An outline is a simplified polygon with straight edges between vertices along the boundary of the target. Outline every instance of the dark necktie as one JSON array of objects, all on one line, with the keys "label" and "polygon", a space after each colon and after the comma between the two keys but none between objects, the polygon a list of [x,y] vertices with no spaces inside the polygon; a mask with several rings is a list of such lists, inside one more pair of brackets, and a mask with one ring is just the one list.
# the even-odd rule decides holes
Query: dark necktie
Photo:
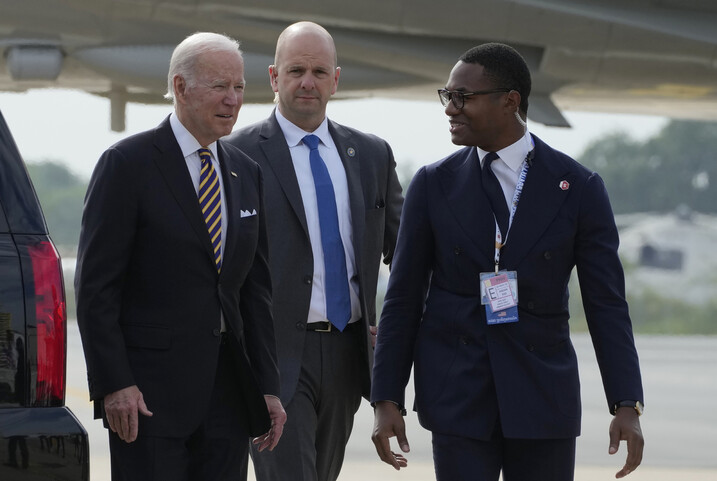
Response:
[{"label": "dark necktie", "polygon": [[339,230],[338,217],[335,195],[332,182],[325,164],[318,151],[319,138],[314,135],[308,135],[303,138],[303,143],[310,148],[310,165],[314,181],[317,199],[322,248],[324,255],[325,279],[325,289],[328,320],[342,332],[346,326],[351,316],[351,306],[345,254]]},{"label": "dark necktie", "polygon": [[221,197],[220,186],[217,174],[211,162],[211,150],[202,148],[198,152],[201,162],[200,179],[198,193],[199,202],[208,230],[212,244],[214,255],[214,259],[219,272],[221,269],[221,241],[222,224]]},{"label": "dark necktie", "polygon": [[484,157],[482,169],[482,184],[490,203],[501,233],[503,241],[507,237],[509,215],[504,193],[498,180],[491,168],[491,163],[500,157],[494,152],[490,152]]}]

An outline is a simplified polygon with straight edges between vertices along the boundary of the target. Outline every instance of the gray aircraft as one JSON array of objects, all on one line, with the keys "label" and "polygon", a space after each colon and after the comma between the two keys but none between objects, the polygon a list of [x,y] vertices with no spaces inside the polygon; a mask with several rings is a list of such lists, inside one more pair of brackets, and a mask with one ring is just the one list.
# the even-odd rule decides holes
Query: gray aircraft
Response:
[{"label": "gray aircraft", "polygon": [[110,99],[112,130],[123,131],[126,102],[163,103],[169,57],[175,45],[190,33],[202,30],[222,32],[242,40],[248,86],[245,102],[270,102],[274,97],[268,85],[267,66],[272,63],[276,37],[285,26],[299,20],[312,20],[323,25],[334,35],[343,71],[338,97],[383,96],[412,99],[433,98],[445,82],[458,56],[470,47],[490,40],[512,44],[526,57],[535,78],[530,111],[531,120],[551,126],[568,126],[561,109],[655,114],[686,118],[717,120],[717,2],[710,0],[368,0],[357,1],[335,0],[3,0],[0,9],[0,91],[20,91],[47,87],[79,89]]}]

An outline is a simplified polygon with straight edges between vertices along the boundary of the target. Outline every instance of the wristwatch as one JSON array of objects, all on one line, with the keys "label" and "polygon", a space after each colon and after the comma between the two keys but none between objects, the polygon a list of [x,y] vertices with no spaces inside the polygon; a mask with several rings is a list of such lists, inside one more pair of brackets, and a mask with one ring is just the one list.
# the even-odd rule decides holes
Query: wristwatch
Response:
[{"label": "wristwatch", "polygon": [[[394,401],[389,400],[385,400],[390,403],[394,404],[399,411],[402,416],[406,416],[407,414],[407,410],[400,404]],[[376,402],[372,402],[374,403],[370,403],[375,410],[376,404]]]},{"label": "wristwatch", "polygon": [[629,407],[633,408],[636,412],[638,416],[642,416],[644,409],[644,405],[639,401],[629,400],[626,400],[615,403],[610,410],[612,415],[616,415],[618,408],[623,407]]}]

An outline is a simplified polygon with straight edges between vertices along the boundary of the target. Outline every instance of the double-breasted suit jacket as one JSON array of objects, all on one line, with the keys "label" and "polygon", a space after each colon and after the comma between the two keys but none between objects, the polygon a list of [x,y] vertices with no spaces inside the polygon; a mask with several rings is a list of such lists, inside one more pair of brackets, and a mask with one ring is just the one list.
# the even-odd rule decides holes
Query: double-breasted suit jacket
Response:
[{"label": "double-breasted suit jacket", "polygon": [[475,147],[465,147],[439,162],[419,169],[406,195],[397,248],[379,328],[371,401],[390,400],[403,404],[405,387],[414,363],[415,405],[421,424],[431,431],[483,440],[489,439],[499,421],[504,435],[513,438],[567,438],[579,435],[581,410],[577,359],[569,335],[568,284],[573,267],[577,267],[584,308],[602,376],[608,405],[623,400],[642,400],[641,378],[624,291],[624,275],[617,253],[618,235],[609,201],[601,178],[533,136],[535,146],[516,213],[500,258],[500,268],[517,272],[519,322],[488,326],[480,295],[479,274],[494,271],[495,220],[480,181],[480,163]]},{"label": "double-breasted suit jacket", "polygon": [[91,400],[101,401],[106,394],[137,384],[153,417],[140,416],[139,433],[169,437],[184,436],[196,429],[208,410],[220,346],[220,315],[238,346],[235,357],[247,406],[242,413],[249,434],[258,435],[270,429],[264,394],[279,394],[279,381],[270,308],[271,299],[262,175],[258,166],[237,149],[218,140],[217,147],[228,212],[224,213],[226,237],[221,273],[217,272],[209,235],[182,152],[167,119],[155,129],[128,138],[111,147],[101,157],[91,179],[85,203],[76,277],[77,313],[87,363]]},{"label": "double-breasted suit jacket", "polygon": [[[281,379],[281,398],[286,406],[295,392],[301,367],[304,342],[312,289],[313,259],[311,245],[300,190],[287,143],[274,113],[268,119],[233,133],[228,139],[258,163],[264,171],[273,292],[273,310]],[[358,278],[361,310],[362,376],[361,381],[364,396],[368,397],[373,353],[367,326],[376,324],[375,300],[381,256],[387,265],[393,258],[402,201],[401,188],[396,175],[393,155],[387,143],[379,138],[338,124],[329,120],[329,131],[335,143],[345,169],[348,185],[355,261]]]}]

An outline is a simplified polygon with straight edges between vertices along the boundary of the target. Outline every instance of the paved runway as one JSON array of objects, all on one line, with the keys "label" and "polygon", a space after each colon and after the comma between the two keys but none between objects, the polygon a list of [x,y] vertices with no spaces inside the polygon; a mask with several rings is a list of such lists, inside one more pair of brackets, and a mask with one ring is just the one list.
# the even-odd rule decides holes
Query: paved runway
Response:
[{"label": "paved runway", "polygon": [[[626,479],[633,481],[717,481],[717,353],[717,337],[638,336],[636,341],[641,360],[646,400],[646,413],[641,419],[646,442],[643,465]],[[607,431],[611,417],[608,412],[589,336],[581,334],[573,337],[580,361],[583,407],[583,435],[578,439],[576,481],[593,481],[614,479],[614,475],[625,461],[624,445],[616,456],[609,456]],[[407,433],[412,450],[408,455],[409,467],[399,472],[379,461],[370,440],[373,418],[371,407],[365,401],[359,410],[340,481],[376,480],[387,481],[426,481],[434,479],[431,458],[430,435],[419,426],[413,411],[407,417]],[[71,321],[68,326],[67,403],[90,433],[91,481],[109,481],[109,454],[106,434],[99,421],[92,420],[92,408],[88,400],[85,365],[76,323]],[[412,402],[412,386],[408,387],[407,402]]]}]

